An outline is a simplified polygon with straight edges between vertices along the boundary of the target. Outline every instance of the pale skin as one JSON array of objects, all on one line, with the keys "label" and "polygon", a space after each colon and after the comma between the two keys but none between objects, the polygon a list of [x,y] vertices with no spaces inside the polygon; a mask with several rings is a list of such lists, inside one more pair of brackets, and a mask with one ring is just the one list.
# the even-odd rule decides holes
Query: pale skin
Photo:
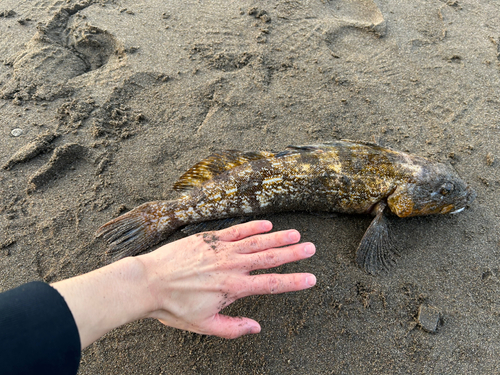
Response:
[{"label": "pale skin", "polygon": [[82,349],[86,347],[114,328],[141,318],[156,318],[165,325],[202,334],[218,336],[229,339],[260,332],[261,328],[257,321],[245,317],[229,317],[218,312],[239,298],[259,294],[274,294],[301,290],[315,286],[316,277],[309,273],[250,275],[251,271],[271,268],[310,257],[316,252],[313,243],[298,243],[301,235],[295,230],[290,230],[268,233],[272,228],[272,223],[264,220],[237,225],[220,231],[197,234],[165,245],[153,252],[141,256],[126,258],[86,274],[51,284],[65,299],[75,319],[79,331]]}]

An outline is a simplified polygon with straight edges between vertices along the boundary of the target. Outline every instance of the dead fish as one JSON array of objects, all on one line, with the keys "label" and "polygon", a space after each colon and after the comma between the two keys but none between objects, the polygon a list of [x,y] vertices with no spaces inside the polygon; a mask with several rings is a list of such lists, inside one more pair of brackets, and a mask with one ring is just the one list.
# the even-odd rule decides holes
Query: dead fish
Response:
[{"label": "dead fish", "polygon": [[258,152],[224,151],[216,153],[198,163],[181,176],[174,186],[174,190],[181,192],[182,196],[177,200],[148,202],[109,222],[99,228],[96,235],[103,238],[109,245],[109,252],[116,258],[134,255],[145,250],[169,236],[177,229],[186,225],[211,220],[260,214],[293,211],[319,211],[364,214],[371,214],[375,216],[357,248],[356,261],[367,273],[376,274],[394,264],[397,251],[391,243],[386,215],[391,213],[403,218],[422,215],[456,213],[463,211],[475,198],[475,193],[457,174],[450,166],[424,158],[386,148],[370,143],[343,140],[314,145],[289,146],[282,152],[262,151]]}]

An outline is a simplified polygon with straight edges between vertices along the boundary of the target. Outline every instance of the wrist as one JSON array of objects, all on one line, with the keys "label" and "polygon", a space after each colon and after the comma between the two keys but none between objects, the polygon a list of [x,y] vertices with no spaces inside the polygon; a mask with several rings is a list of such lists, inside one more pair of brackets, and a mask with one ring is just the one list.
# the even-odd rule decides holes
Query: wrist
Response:
[{"label": "wrist", "polygon": [[149,253],[131,258],[126,258],[123,260],[130,260],[126,267],[131,276],[131,280],[135,279],[134,285],[140,294],[141,302],[141,310],[137,313],[141,314],[138,318],[155,318],[154,313],[162,307],[159,301],[159,291],[160,285],[164,287],[168,280],[167,280],[159,274],[162,273],[155,270],[155,265],[159,262],[153,255],[153,253]]},{"label": "wrist", "polygon": [[153,310],[155,305],[153,296],[150,290],[148,271],[144,263],[136,257],[128,257],[111,264],[110,267],[114,267],[113,274],[114,272],[113,282],[115,286],[114,290],[118,291],[117,295],[122,313],[122,321],[119,325],[125,324],[136,320],[148,317],[148,314]]}]

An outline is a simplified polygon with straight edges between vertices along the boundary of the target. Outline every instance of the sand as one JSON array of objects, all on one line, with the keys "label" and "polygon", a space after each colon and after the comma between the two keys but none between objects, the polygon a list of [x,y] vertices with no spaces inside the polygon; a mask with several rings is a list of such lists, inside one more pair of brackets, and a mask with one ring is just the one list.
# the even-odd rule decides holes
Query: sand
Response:
[{"label": "sand", "polygon": [[371,217],[298,213],[270,215],[276,229],[295,228],[318,247],[314,258],[280,267],[278,272],[314,272],[319,282],[313,289],[289,294],[245,298],[225,309],[224,314],[249,316],[261,322],[262,334],[231,341],[174,330],[152,320],[138,321],[111,332],[84,351],[79,374],[277,374],[496,373],[500,371],[500,264],[499,219],[500,151],[500,4],[495,0],[423,1],[370,0],[182,1],[29,1],[3,0],[0,4],[0,166],[0,197],[0,291],[34,280],[51,282],[90,271],[107,263],[104,243],[94,239],[95,229],[115,216],[146,201],[177,197],[170,187],[187,168],[217,149],[280,150],[290,144],[302,145],[343,138],[370,141],[451,164],[479,195],[471,208],[458,215],[403,219],[391,218],[395,241],[402,254],[396,267],[388,274],[375,277],[366,274],[355,265],[354,253]]}]

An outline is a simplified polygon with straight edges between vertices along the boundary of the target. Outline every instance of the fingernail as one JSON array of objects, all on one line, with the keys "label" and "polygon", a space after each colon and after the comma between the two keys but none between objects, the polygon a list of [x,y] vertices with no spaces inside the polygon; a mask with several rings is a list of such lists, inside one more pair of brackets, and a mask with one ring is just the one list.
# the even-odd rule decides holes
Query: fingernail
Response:
[{"label": "fingernail", "polygon": [[316,285],[316,277],[313,275],[311,275],[306,277],[306,284],[311,287],[315,285]]},{"label": "fingernail", "polygon": [[260,327],[254,326],[250,328],[249,333],[250,334],[256,334],[260,332],[261,331]]},{"label": "fingernail", "polygon": [[261,221],[260,225],[262,229],[262,230],[266,231],[270,231],[272,228],[272,223],[270,221],[264,220],[265,221]]},{"label": "fingernail", "polygon": [[295,242],[299,241],[300,237],[300,235],[297,231],[293,230],[289,232],[288,237],[289,240]]},{"label": "fingernail", "polygon": [[305,253],[310,256],[314,254],[315,252],[315,246],[312,244],[307,244],[304,249]]}]

